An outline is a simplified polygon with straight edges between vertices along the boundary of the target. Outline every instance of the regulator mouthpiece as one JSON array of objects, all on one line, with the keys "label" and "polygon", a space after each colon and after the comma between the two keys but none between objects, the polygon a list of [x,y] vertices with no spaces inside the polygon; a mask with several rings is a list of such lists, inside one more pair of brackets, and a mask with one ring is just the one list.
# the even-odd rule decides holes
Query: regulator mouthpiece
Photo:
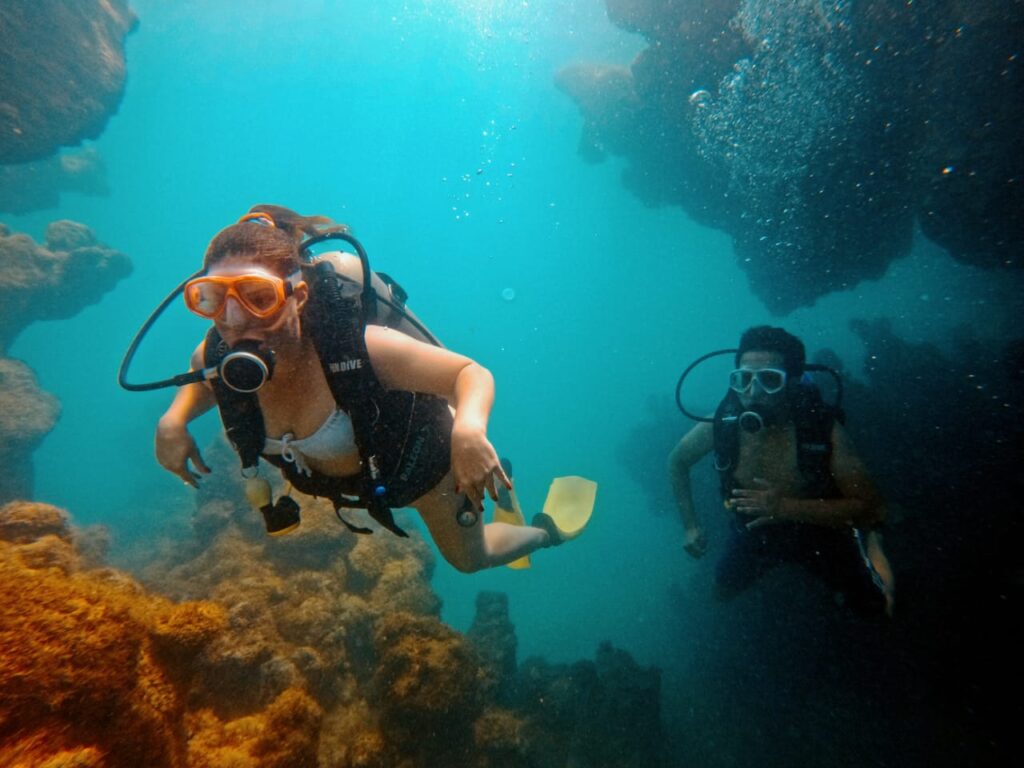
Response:
[{"label": "regulator mouthpiece", "polygon": [[738,422],[740,427],[745,431],[752,434],[760,431],[765,425],[764,417],[759,413],[753,410],[746,410],[738,416]]},{"label": "regulator mouthpiece", "polygon": [[258,391],[272,376],[275,360],[273,351],[254,340],[244,340],[237,343],[224,357],[218,367],[220,378],[226,386],[240,393],[250,393]]}]

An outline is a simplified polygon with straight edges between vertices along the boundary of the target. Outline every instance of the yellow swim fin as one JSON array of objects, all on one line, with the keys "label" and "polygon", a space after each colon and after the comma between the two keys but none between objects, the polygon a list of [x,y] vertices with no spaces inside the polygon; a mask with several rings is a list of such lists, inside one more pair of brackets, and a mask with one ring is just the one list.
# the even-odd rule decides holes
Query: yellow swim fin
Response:
[{"label": "yellow swim fin", "polygon": [[[499,483],[498,492],[498,500],[494,507],[493,518],[494,522],[500,522],[517,526],[525,526],[525,520],[514,489],[507,489]],[[525,569],[531,566],[530,557],[527,555],[506,564],[510,569]],[[507,475],[511,478],[512,474],[511,465],[507,459],[502,459],[501,464]]]},{"label": "yellow swim fin", "polygon": [[552,482],[541,514],[535,517],[534,525],[538,524],[552,532],[545,517],[553,524],[558,537],[552,536],[554,545],[577,537],[584,529],[591,518],[596,497],[597,483],[579,476],[556,477]]}]

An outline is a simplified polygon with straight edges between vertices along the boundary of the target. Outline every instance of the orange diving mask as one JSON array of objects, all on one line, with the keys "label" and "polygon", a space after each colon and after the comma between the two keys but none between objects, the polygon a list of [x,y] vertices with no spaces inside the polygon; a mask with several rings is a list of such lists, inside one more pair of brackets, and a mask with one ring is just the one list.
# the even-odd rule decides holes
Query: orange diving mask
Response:
[{"label": "orange diving mask", "polygon": [[231,276],[216,276],[204,275],[191,280],[184,286],[184,299],[189,310],[203,318],[214,320],[222,314],[229,297],[234,297],[244,309],[257,318],[266,318],[280,310],[301,281],[301,272],[297,271],[287,278],[257,274],[246,274]]}]

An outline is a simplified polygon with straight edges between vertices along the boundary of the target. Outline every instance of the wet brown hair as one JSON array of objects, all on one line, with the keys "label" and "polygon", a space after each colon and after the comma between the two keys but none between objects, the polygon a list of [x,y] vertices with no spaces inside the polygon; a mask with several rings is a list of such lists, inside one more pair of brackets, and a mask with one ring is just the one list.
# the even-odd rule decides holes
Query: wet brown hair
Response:
[{"label": "wet brown hair", "polygon": [[249,213],[264,213],[275,223],[273,227],[256,220],[243,221],[227,227],[219,232],[211,241],[204,256],[203,265],[206,270],[224,259],[235,256],[243,256],[252,260],[275,274],[285,277],[293,273],[301,266],[300,245],[306,238],[325,233],[338,231],[347,232],[347,227],[323,216],[303,216],[287,208],[275,205],[259,204],[249,209]]},{"label": "wet brown hair", "polygon": [[806,360],[806,354],[804,345],[800,339],[781,328],[764,325],[749,328],[742,334],[735,358],[735,364],[739,366],[742,355],[749,351],[763,351],[779,353],[783,359],[783,366],[789,378],[795,380],[799,378],[804,372]]}]

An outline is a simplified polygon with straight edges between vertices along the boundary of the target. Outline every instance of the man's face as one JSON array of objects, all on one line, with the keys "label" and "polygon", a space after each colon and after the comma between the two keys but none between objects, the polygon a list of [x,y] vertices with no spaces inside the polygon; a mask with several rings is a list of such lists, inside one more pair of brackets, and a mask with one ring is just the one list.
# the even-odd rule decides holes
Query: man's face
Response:
[{"label": "man's face", "polygon": [[[747,389],[737,393],[743,407],[748,409],[755,405],[768,409],[776,408],[784,402],[785,394],[785,387],[774,393],[766,392],[756,375]],[[753,371],[760,371],[768,369],[779,371],[784,370],[784,358],[780,353],[771,351],[750,350],[741,355],[738,368]]]}]

